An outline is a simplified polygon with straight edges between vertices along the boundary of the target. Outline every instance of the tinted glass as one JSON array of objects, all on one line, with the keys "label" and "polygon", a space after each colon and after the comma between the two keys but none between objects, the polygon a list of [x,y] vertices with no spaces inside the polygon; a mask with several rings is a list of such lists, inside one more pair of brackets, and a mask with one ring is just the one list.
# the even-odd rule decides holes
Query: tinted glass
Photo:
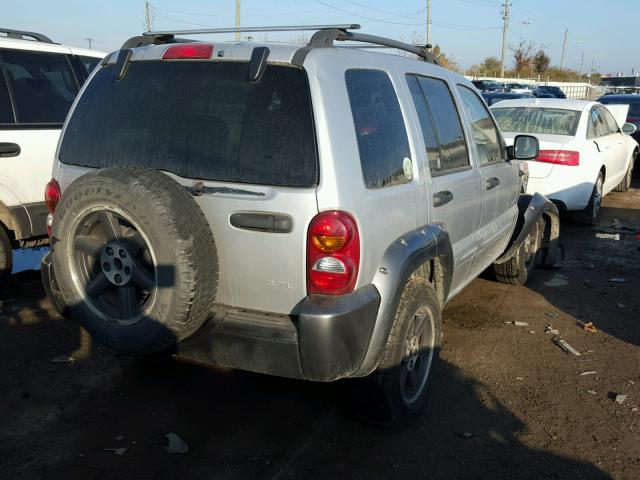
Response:
[{"label": "tinted glass", "polygon": [[14,122],[13,113],[10,101],[10,99],[6,83],[4,79],[0,69],[0,123],[6,124]]},{"label": "tinted glass", "polygon": [[434,124],[432,116],[421,90],[416,77],[412,76],[407,76],[407,80],[414,104],[416,108],[421,128],[426,147],[426,151],[430,169],[432,171],[438,171],[442,168],[440,152]]},{"label": "tinted glass", "polygon": [[442,154],[442,164],[441,169],[433,173],[456,169],[468,166],[469,162],[468,154],[461,123],[452,95],[446,83],[439,79],[423,77],[417,77],[426,100],[435,122],[436,131]]},{"label": "tinted glass", "polygon": [[610,112],[604,108],[598,107],[604,119],[607,129],[608,134],[614,134],[619,132],[619,127],[616,121]]},{"label": "tinted glass", "polygon": [[466,87],[458,85],[458,90],[462,100],[462,104],[468,117],[472,127],[472,131],[478,154],[480,165],[504,161],[501,142],[498,130],[485,105],[472,90]]},{"label": "tinted glass", "polygon": [[92,73],[93,69],[100,63],[101,59],[99,58],[83,56],[79,56],[79,58],[84,66],[88,74]]},{"label": "tinted glass", "polygon": [[2,54],[7,72],[8,78],[13,90],[17,109],[17,123],[58,124],[63,122],[78,91],[77,85],[70,65],[64,55],[38,52],[25,51],[5,50]]},{"label": "tinted glass", "polygon": [[500,128],[504,132],[512,132],[534,134],[548,134],[574,136],[577,130],[581,114],[581,111],[568,110],[551,108],[509,107],[505,108],[495,107],[492,112]]},{"label": "tinted glass", "polygon": [[410,181],[404,174],[403,164],[405,158],[410,159],[410,151],[404,122],[397,97],[391,81],[385,72],[373,70],[348,70],[345,75],[348,94],[355,127],[364,180],[367,188],[377,188],[401,184]]},{"label": "tinted glass", "polygon": [[318,172],[314,128],[308,84],[304,71],[296,68],[268,65],[260,83],[251,84],[247,81],[248,64],[232,62],[151,62],[132,62],[125,77],[119,81],[115,80],[115,66],[102,67],[87,87],[70,120],[61,145],[60,158],[62,162],[99,168],[120,165],[139,165],[172,172],[183,177],[244,183],[293,186],[312,186],[317,184]]}]

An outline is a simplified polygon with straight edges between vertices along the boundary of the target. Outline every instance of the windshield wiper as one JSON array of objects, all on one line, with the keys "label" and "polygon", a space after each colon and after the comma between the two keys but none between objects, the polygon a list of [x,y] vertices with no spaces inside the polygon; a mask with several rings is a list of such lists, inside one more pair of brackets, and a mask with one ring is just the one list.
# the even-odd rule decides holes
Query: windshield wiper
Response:
[{"label": "windshield wiper", "polygon": [[235,188],[225,187],[209,187],[204,185],[203,182],[196,182],[192,188],[188,188],[194,196],[199,196],[207,194],[213,194],[218,193],[234,195],[248,195],[253,196],[264,197],[266,193]]}]

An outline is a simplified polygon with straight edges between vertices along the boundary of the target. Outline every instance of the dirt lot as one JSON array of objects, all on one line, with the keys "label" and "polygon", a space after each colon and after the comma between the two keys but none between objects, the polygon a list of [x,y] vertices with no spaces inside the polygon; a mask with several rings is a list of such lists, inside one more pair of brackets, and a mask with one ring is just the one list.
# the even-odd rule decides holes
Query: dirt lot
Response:
[{"label": "dirt lot", "polygon": [[[590,229],[564,223],[561,230],[568,257],[562,270],[540,271],[528,287],[510,287],[484,279],[475,280],[445,311],[445,339],[439,367],[433,380],[428,407],[407,430],[389,431],[359,420],[348,406],[353,387],[348,382],[321,385],[211,368],[178,361],[150,365],[102,351],[74,325],[53,314],[35,272],[16,275],[9,289],[0,294],[0,479],[52,478],[71,479],[173,479],[182,478],[233,479],[335,478],[532,479],[640,479],[640,244],[635,234],[621,229],[621,240],[598,238],[594,235],[615,220],[640,231],[640,189],[631,192],[606,196],[600,228]],[[175,432],[189,444],[188,454],[170,454],[162,448],[165,433]],[[582,356],[565,354],[544,330],[550,323]],[[600,331],[590,334],[581,325],[592,321]],[[58,356],[73,356],[73,363],[51,363]],[[104,448],[129,448],[122,457]],[[628,395],[622,404],[613,400],[616,394]],[[506,323],[512,321],[529,322],[528,328]],[[624,284],[609,280],[624,277]]]}]

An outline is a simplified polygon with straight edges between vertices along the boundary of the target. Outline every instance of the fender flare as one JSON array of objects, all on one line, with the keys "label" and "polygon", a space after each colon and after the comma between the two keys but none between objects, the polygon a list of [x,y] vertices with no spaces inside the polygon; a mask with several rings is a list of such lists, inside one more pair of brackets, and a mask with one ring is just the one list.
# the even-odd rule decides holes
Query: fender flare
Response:
[{"label": "fender flare", "polygon": [[434,223],[416,229],[396,239],[387,249],[383,255],[372,283],[379,292],[381,299],[376,321],[362,365],[353,376],[365,376],[373,372],[378,365],[386,345],[405,284],[416,270],[431,260],[438,259],[442,272],[441,288],[444,290],[438,294],[446,300],[450,289],[454,263],[453,253],[448,233],[444,225],[439,223]]},{"label": "fender flare", "polygon": [[516,223],[509,245],[505,251],[494,263],[499,264],[503,263],[510,259],[532,231],[541,215],[546,215],[549,220],[549,237],[541,247],[547,251],[543,263],[544,266],[551,266],[557,261],[564,257],[564,252],[562,247],[559,243],[560,223],[559,212],[557,206],[547,198],[537,192],[532,195],[521,195],[518,200],[518,217]]},{"label": "fender flare", "polygon": [[29,237],[31,233],[31,224],[27,210],[21,204],[10,208],[0,201],[0,225],[9,231],[13,232],[14,237],[18,240]]}]

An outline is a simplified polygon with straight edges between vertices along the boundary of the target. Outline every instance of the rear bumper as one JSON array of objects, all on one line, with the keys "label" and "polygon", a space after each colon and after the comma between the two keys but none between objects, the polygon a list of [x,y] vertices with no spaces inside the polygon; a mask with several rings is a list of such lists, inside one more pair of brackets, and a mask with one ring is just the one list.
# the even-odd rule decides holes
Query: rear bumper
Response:
[{"label": "rear bumper", "polygon": [[[232,368],[280,376],[326,382],[350,376],[359,369],[368,350],[380,303],[380,294],[374,285],[367,285],[348,295],[336,296],[310,295],[299,304],[294,315],[283,315],[218,306],[214,309],[212,318],[195,334],[177,344],[176,355]],[[41,273],[46,292],[60,314],[67,317],[67,310],[57,285],[51,261],[51,253],[47,253],[41,261]]]},{"label": "rear bumper", "polygon": [[554,178],[554,174],[544,178],[529,177],[527,189],[528,194],[540,193],[554,202],[564,205],[567,210],[582,210],[586,208],[588,204],[594,187],[593,183],[577,181],[572,181],[568,175],[564,176],[558,175],[558,178]]},{"label": "rear bumper", "polygon": [[368,349],[380,302],[380,296],[374,285],[368,285],[351,294],[340,296],[311,295],[301,302],[295,315],[282,315],[220,307],[212,319],[195,334],[177,345],[177,355],[233,368],[280,376],[326,382],[350,376],[358,370]]}]

